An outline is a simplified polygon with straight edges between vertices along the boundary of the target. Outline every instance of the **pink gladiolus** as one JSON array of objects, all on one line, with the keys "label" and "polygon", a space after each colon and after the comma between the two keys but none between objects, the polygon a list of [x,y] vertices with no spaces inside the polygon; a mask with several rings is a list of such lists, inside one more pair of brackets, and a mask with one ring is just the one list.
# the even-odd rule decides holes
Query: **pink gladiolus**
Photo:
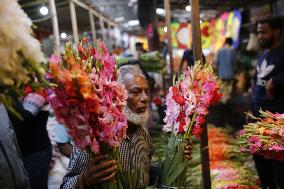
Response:
[{"label": "pink gladiolus", "polygon": [[268,149],[270,150],[278,152],[279,151],[284,151],[284,146],[279,144],[275,144],[273,145]]},{"label": "pink gladiolus", "polygon": [[61,59],[60,60],[60,56],[59,58],[56,54],[52,54],[50,59],[48,60],[51,62],[58,64]]}]

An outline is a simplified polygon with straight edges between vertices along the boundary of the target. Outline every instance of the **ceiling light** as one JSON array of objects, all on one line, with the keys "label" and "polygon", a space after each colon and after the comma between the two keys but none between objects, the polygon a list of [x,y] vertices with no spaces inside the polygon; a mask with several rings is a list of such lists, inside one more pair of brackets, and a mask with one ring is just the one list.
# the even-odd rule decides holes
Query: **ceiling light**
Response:
[{"label": "ceiling light", "polygon": [[128,22],[129,27],[130,26],[134,26],[139,25],[139,20],[131,20],[129,21]]},{"label": "ceiling light", "polygon": [[121,22],[125,20],[125,18],[123,17],[118,17],[114,19],[116,23],[117,22]]},{"label": "ceiling light", "polygon": [[156,11],[157,14],[160,15],[165,15],[165,9],[159,8],[157,8]]},{"label": "ceiling light", "polygon": [[167,32],[167,27],[164,27],[163,31],[164,29],[164,32]]},{"label": "ceiling light", "polygon": [[187,5],[189,6],[185,6],[187,7],[185,8],[187,12],[190,12],[191,10],[191,6]]},{"label": "ceiling light", "polygon": [[47,7],[44,6],[39,9],[41,10],[39,10],[42,15],[47,15],[49,11]]},{"label": "ceiling light", "polygon": [[62,34],[60,35],[62,39],[65,39],[67,36],[67,34],[63,32],[64,33],[60,33]]}]

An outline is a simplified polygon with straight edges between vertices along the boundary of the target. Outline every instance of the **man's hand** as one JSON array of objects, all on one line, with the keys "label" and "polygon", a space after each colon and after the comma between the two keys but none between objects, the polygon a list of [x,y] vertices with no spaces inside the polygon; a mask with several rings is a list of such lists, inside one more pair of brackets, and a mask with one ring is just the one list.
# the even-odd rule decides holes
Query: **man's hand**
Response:
[{"label": "man's hand", "polygon": [[266,93],[268,98],[271,99],[274,97],[273,90],[274,90],[274,86],[272,81],[272,77],[270,80],[268,80],[266,87]]},{"label": "man's hand", "polygon": [[87,187],[90,187],[100,183],[106,182],[114,178],[115,174],[117,168],[116,163],[114,160],[107,160],[107,155],[100,155],[91,160],[88,166],[86,171],[83,174],[83,176],[84,182]]},{"label": "man's hand", "polygon": [[189,139],[187,140],[187,144],[186,144],[184,153],[187,160],[188,160],[192,159],[192,141],[193,140]]}]

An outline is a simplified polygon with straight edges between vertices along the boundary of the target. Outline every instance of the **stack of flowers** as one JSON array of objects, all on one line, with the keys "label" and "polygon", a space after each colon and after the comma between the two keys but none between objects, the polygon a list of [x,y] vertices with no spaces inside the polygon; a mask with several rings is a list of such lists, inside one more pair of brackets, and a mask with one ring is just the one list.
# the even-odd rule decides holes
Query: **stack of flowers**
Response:
[{"label": "stack of flowers", "polygon": [[49,77],[53,83],[57,84],[57,87],[53,88],[49,100],[51,105],[54,110],[57,121],[65,126],[69,129],[69,133],[76,145],[81,149],[87,150],[90,154],[104,153],[108,153],[111,158],[117,158],[117,149],[120,145],[122,141],[126,136],[127,123],[127,119],[123,112],[126,105],[127,92],[124,86],[116,81],[116,65],[113,57],[109,53],[103,42],[98,41],[96,48],[92,47],[85,39],[78,45],[76,51],[72,48],[71,44],[67,44],[62,56],[52,55],[49,65]]},{"label": "stack of flowers", "polygon": [[234,142],[232,138],[227,132],[226,130],[219,128],[218,128],[213,127],[208,129],[208,140],[209,150],[210,164],[212,165],[216,162],[226,160],[228,160],[237,156],[239,151],[238,147]]},{"label": "stack of flowers", "polygon": [[210,164],[212,183],[212,188],[217,189],[252,189],[257,188],[257,178],[251,169],[248,168],[248,166],[244,166],[241,162],[238,156],[239,152],[239,148],[232,138],[225,129],[217,128],[212,127],[208,129],[209,156],[210,160]]},{"label": "stack of flowers", "polygon": [[248,114],[252,119],[256,120],[256,122],[245,125],[243,130],[240,133],[240,137],[241,151],[245,152],[249,152],[252,154],[258,154],[262,155],[267,158],[277,159],[280,160],[284,160],[284,114],[280,114],[276,113],[274,114],[268,111],[264,111],[260,110],[260,117],[255,117],[249,114]]},{"label": "stack of flowers", "polygon": [[218,92],[220,84],[213,71],[212,65],[208,64],[203,65],[197,61],[194,66],[189,68],[179,77],[177,82],[173,86],[169,88],[169,92],[166,98],[166,116],[164,119],[165,124],[163,127],[163,131],[172,133],[168,144],[166,147],[164,157],[166,157],[161,166],[162,174],[161,182],[168,187],[169,186],[185,186],[186,177],[185,170],[187,163],[183,156],[183,152],[186,141],[192,134],[199,138],[202,131],[202,126],[205,121],[205,117],[208,113],[208,109],[214,102],[219,101],[222,95]]},{"label": "stack of flowers", "polygon": [[[239,149],[238,145],[232,137],[231,137],[226,129],[210,127],[208,129],[209,157],[210,163],[212,189],[258,189],[258,179],[251,159],[248,158],[251,156],[245,157],[239,157]],[[200,156],[200,151],[199,147],[193,149],[193,158],[189,164],[190,168],[188,170],[188,188],[201,188],[201,169],[200,160],[195,160],[195,156]],[[198,162],[196,163],[194,165],[194,161]]]},{"label": "stack of flowers", "polygon": [[239,163],[232,161],[218,161],[220,162],[214,164],[214,166],[210,165],[211,169],[212,184],[212,188],[217,189],[256,189],[260,188],[257,185],[257,180],[255,176],[247,167],[242,165]]},{"label": "stack of flowers", "polygon": [[31,27],[32,27],[32,21],[21,8],[16,0],[2,0],[0,7],[0,25],[3,27],[0,27],[0,99],[0,103],[2,103],[12,112],[18,115],[13,109],[11,96],[18,96],[22,94],[26,85],[29,85],[33,88],[35,88],[31,75],[35,76],[38,81],[37,86],[41,84],[46,84],[46,83],[43,77],[45,72],[39,63],[44,62],[45,59],[41,50],[39,41],[34,38]]}]

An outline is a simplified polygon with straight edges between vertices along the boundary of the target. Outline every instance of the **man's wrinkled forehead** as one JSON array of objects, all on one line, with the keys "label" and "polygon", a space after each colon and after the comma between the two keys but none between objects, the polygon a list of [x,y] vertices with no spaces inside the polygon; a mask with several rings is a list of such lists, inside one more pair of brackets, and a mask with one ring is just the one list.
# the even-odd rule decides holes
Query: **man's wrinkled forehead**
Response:
[{"label": "man's wrinkled forehead", "polygon": [[146,79],[143,75],[130,73],[126,73],[128,74],[125,74],[124,79],[125,77],[125,85],[127,90],[130,90],[132,88],[136,88],[134,87],[141,88],[147,88],[148,86],[147,80]]}]

